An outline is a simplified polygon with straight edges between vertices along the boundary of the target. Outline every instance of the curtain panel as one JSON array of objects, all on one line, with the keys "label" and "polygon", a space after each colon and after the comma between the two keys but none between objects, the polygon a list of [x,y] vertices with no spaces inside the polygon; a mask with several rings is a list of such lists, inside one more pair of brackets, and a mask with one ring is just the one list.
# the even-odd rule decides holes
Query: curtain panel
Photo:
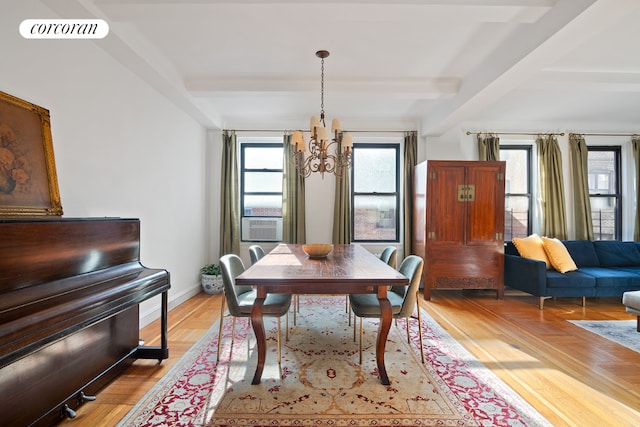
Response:
[{"label": "curtain panel", "polygon": [[635,201],[636,203],[634,227],[634,241],[640,241],[640,136],[634,135],[632,138],[632,149],[635,162],[635,186],[636,194]]},{"label": "curtain panel", "polygon": [[404,180],[403,203],[403,258],[414,253],[412,246],[413,218],[413,211],[414,209],[413,198],[415,183],[415,167],[417,164],[417,131],[410,131],[405,133],[404,140]]},{"label": "curtain panel", "polygon": [[234,132],[225,131],[223,134],[222,151],[221,176],[220,219],[220,241],[219,252],[220,256],[233,253],[240,256],[240,230],[239,185],[238,180],[239,178],[237,148],[237,138]]},{"label": "curtain panel", "polygon": [[[334,244],[350,244],[352,240],[351,221],[351,183],[349,170],[344,170],[344,176],[335,176],[335,191],[334,208],[333,227],[332,240]],[[338,146],[337,150],[342,151],[342,147]]]},{"label": "curtain panel", "polygon": [[555,135],[539,135],[536,141],[537,150],[540,166],[540,172],[539,177],[540,183],[539,187],[542,207],[542,234],[550,237],[554,237],[562,240],[567,238],[566,212],[561,152]]},{"label": "curtain panel", "polygon": [[482,134],[478,134],[477,138],[479,154],[479,161],[496,161],[500,160],[500,148],[499,143],[500,141],[498,136],[489,134],[482,136]]},{"label": "curtain panel", "polygon": [[571,167],[573,178],[573,191],[574,213],[576,240],[594,240],[592,216],[589,192],[588,177],[588,148],[585,140],[583,136],[578,134],[570,134],[569,142],[570,150]]},{"label": "curtain panel", "polygon": [[291,135],[284,135],[283,142],[283,151],[284,155],[283,164],[283,209],[282,213],[283,225],[283,242],[287,243],[300,244],[306,243],[305,183],[304,177],[300,175],[292,161],[292,148],[290,143]]}]

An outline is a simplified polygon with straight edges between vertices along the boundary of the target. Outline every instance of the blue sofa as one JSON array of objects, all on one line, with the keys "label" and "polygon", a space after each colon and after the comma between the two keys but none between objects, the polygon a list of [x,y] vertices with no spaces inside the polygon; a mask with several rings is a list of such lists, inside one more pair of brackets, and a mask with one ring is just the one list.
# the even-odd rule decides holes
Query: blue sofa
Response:
[{"label": "blue sofa", "polygon": [[553,269],[547,270],[545,262],[521,257],[513,243],[508,241],[505,245],[504,276],[505,286],[523,291],[539,297],[539,309],[543,309],[545,299],[553,297],[582,297],[583,306],[587,297],[621,297],[625,291],[640,290],[640,242],[604,241],[564,240],[564,244],[579,270],[561,273]]}]

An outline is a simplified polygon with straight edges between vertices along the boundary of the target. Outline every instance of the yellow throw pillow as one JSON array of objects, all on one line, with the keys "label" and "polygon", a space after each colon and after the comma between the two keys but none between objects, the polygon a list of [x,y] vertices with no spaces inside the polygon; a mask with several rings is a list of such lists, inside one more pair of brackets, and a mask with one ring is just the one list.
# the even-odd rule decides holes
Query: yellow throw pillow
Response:
[{"label": "yellow throw pillow", "polygon": [[521,256],[525,258],[533,259],[546,262],[546,269],[550,269],[550,262],[546,253],[543,247],[543,240],[535,233],[525,238],[512,238],[512,241]]},{"label": "yellow throw pillow", "polygon": [[575,263],[563,243],[556,238],[552,238],[542,237],[543,245],[545,251],[553,267],[562,274],[570,271],[574,271],[578,269]]}]

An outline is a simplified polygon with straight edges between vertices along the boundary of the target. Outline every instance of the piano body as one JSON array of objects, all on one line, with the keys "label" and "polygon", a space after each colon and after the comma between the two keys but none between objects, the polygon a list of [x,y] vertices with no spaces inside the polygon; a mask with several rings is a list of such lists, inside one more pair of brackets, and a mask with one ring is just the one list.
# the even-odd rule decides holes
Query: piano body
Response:
[{"label": "piano body", "polygon": [[[137,358],[164,360],[168,357],[167,326],[168,291],[171,286],[167,270],[145,268],[140,261],[140,223],[138,219],[91,218],[73,219],[44,217],[40,219],[0,219],[0,426],[48,426],[56,424],[64,417],[74,417],[76,409],[85,402],[95,399],[94,395],[117,376]],[[161,346],[147,348],[139,343],[139,303],[157,295],[161,296]]]}]

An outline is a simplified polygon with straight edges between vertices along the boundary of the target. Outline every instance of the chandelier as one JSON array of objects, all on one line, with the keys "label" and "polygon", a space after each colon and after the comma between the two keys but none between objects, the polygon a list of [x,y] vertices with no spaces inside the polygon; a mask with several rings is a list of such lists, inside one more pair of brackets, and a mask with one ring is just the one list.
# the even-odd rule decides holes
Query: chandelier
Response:
[{"label": "chandelier", "polygon": [[324,179],[324,172],[331,173],[340,178],[350,168],[353,143],[351,135],[343,132],[340,121],[334,117],[331,129],[332,136],[331,140],[325,123],[324,102],[324,59],[329,56],[329,52],[325,50],[316,51],[316,56],[321,58],[321,105],[320,116],[311,116],[310,127],[311,135],[307,145],[300,130],[292,133],[291,140],[293,161],[301,176],[307,177],[318,171]]}]

